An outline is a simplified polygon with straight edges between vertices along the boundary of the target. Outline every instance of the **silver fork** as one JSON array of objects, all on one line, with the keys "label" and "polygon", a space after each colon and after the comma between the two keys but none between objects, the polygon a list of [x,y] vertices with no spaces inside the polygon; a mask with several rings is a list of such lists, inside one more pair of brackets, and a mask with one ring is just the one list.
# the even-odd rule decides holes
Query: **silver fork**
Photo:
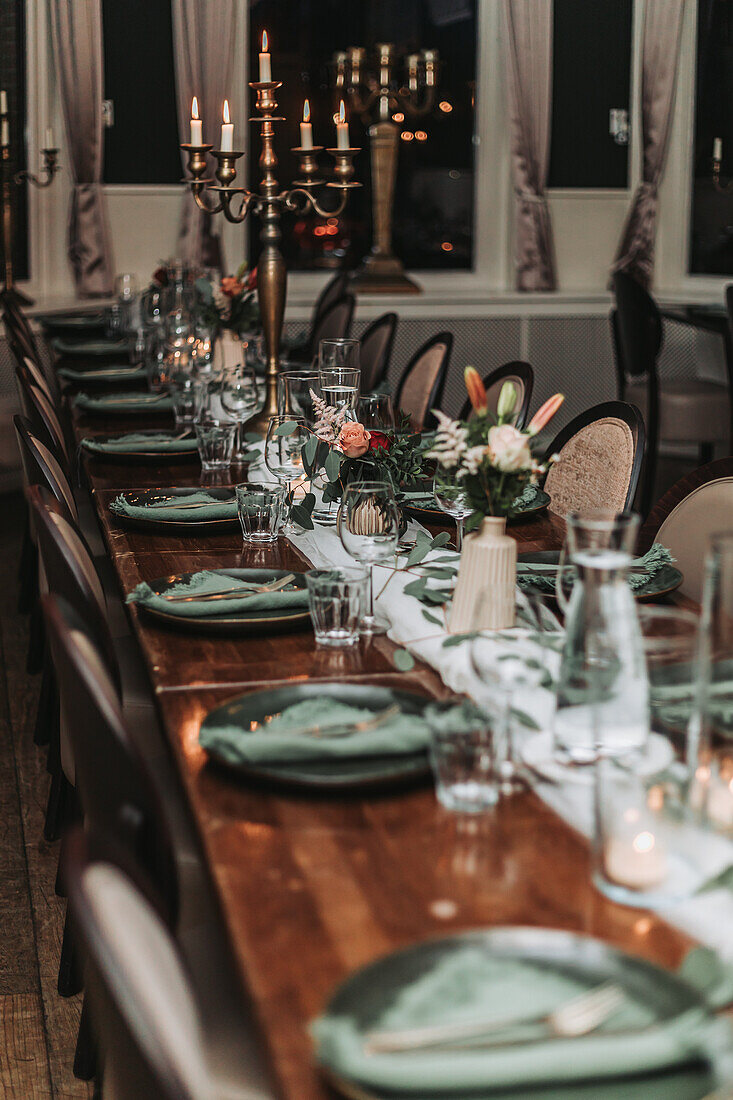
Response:
[{"label": "silver fork", "polygon": [[222,590],[215,593],[206,593],[199,595],[192,594],[163,596],[169,602],[184,602],[213,601],[223,599],[241,598],[245,596],[259,594],[275,592],[285,587],[295,580],[295,575],[291,573],[271,583],[251,588],[244,588],[240,587]]},{"label": "silver fork", "polygon": [[507,1018],[500,1020],[470,1022],[432,1026],[396,1031],[374,1031],[367,1034],[363,1048],[365,1054],[406,1052],[434,1047],[454,1047],[498,1033],[510,1027],[537,1023],[546,1025],[551,1036],[569,1038],[582,1036],[596,1029],[618,1009],[625,999],[624,991],[616,983],[606,983],[579,995],[561,1005],[548,1014]]},{"label": "silver fork", "polygon": [[377,713],[370,719],[361,720],[355,723],[321,727],[317,725],[299,727],[285,731],[289,735],[320,737],[335,737],[370,731],[379,727],[400,712],[399,704],[394,704]]}]

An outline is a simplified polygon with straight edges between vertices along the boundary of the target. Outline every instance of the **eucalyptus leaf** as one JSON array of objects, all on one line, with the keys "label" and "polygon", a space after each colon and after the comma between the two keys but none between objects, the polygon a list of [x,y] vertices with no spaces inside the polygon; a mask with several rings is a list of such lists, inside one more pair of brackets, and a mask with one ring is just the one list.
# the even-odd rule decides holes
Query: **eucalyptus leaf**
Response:
[{"label": "eucalyptus leaf", "polygon": [[424,538],[418,538],[406,561],[406,567],[409,568],[418,564],[424,560],[430,552],[431,548],[430,541]]},{"label": "eucalyptus leaf", "polygon": [[314,530],[314,525],[311,514],[312,507],[309,509],[304,502],[293,505],[291,511],[291,519],[302,527],[307,530]]},{"label": "eucalyptus leaf", "polygon": [[444,625],[441,619],[436,616],[426,609],[422,609],[422,614],[424,618],[429,622],[440,627]]},{"label": "eucalyptus leaf", "polygon": [[392,656],[395,667],[399,670],[404,672],[409,671],[415,667],[415,660],[408,650],[404,649],[396,649]]},{"label": "eucalyptus leaf", "polygon": [[254,432],[246,432],[243,437],[245,442],[254,444],[262,442],[262,438],[258,433]]},{"label": "eucalyptus leaf", "polygon": [[408,583],[403,590],[405,594],[414,596],[419,599],[427,589],[427,583],[425,579],[421,578],[416,578],[416,579]]},{"label": "eucalyptus leaf", "polygon": [[449,533],[444,531],[434,537],[431,542],[431,549],[437,549],[446,546],[450,541],[451,537]]},{"label": "eucalyptus leaf", "polygon": [[523,725],[529,729],[537,731],[541,729],[540,725],[529,715],[524,711],[512,706],[511,711],[512,716],[518,720]]},{"label": "eucalyptus leaf", "polygon": [[291,435],[298,426],[298,422],[290,420],[292,421],[287,421],[277,427],[274,433],[277,436],[284,436]]},{"label": "eucalyptus leaf", "polygon": [[309,436],[303,449],[303,454],[304,466],[307,462],[308,467],[312,470],[318,448],[319,441],[317,436],[314,434]]},{"label": "eucalyptus leaf", "polygon": [[335,449],[331,448],[325,462],[325,470],[328,481],[334,482],[338,477],[343,456]]},{"label": "eucalyptus leaf", "polygon": [[480,512],[473,512],[467,519],[465,523],[465,528],[466,533],[474,531],[480,526],[485,516]]},{"label": "eucalyptus leaf", "polygon": [[451,635],[442,642],[443,648],[450,648],[455,647],[463,643],[463,642],[473,640],[478,636],[478,632],[469,632],[465,633]]}]

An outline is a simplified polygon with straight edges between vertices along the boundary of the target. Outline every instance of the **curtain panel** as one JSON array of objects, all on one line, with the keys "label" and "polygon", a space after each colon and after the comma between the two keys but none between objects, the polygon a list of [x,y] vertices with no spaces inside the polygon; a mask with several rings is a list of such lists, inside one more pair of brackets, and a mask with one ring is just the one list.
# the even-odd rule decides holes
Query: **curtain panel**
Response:
[{"label": "curtain panel", "polygon": [[510,119],[513,178],[516,195],[516,288],[521,291],[554,291],[557,287],[556,265],[550,216],[545,193],[548,167],[551,108],[553,0],[503,0],[506,46],[508,108]]},{"label": "curtain panel", "polygon": [[673,109],[685,0],[646,0],[644,19],[642,55],[641,123],[643,148],[642,181],[635,194],[624,228],[612,270],[626,272],[648,290],[652,284],[659,188],[667,152]]},{"label": "curtain panel", "polygon": [[[224,99],[231,93],[235,55],[243,56],[246,51],[246,28],[239,17],[241,6],[233,0],[172,0],[175,69],[178,107],[179,131],[183,141],[188,141],[192,99],[197,96],[205,141],[218,144]],[[223,268],[222,238],[213,231],[213,217],[199,210],[187,188],[183,200],[177,255],[191,265]],[[182,158],[185,171],[187,157]]]},{"label": "curtain panel", "polygon": [[78,295],[82,297],[107,296],[114,287],[114,267],[104,191],[102,185],[103,157],[103,49],[101,0],[50,0],[52,28],[73,185],[68,231],[68,252]]}]

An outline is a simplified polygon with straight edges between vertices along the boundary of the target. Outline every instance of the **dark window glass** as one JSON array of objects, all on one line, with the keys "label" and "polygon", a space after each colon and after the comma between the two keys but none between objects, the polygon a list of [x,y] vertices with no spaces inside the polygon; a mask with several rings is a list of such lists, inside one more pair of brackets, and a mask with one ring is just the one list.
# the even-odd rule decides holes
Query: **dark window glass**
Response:
[{"label": "dark window glass", "polygon": [[[361,4],[333,0],[262,0],[251,5],[251,64],[255,75],[261,31],[266,28],[271,40],[273,77],[284,82],[278,93],[279,111],[288,121],[276,125],[280,185],[287,186],[297,174],[297,163],[289,149],[300,142],[298,127],[305,96],[310,99],[316,144],[334,144],[333,114],[338,105],[332,60],[335,51],[361,46],[368,50],[369,67],[373,69],[375,44],[392,42],[396,48],[395,86],[405,84],[404,56],[422,49],[438,49],[440,65],[435,106],[427,115],[415,118],[406,109],[399,129],[412,136],[400,140],[395,196],[393,244],[395,253],[412,269],[470,269],[472,262],[474,171],[474,105],[476,62],[476,0],[370,0]],[[352,110],[349,116],[351,143],[363,147],[355,161],[356,177],[365,187],[352,193],[346,212],[333,224],[311,215],[286,217],[282,248],[291,269],[301,270],[337,266],[345,257],[355,263],[369,251],[372,239],[369,127],[374,114]],[[249,186],[260,185],[258,127],[250,126]],[[320,156],[324,168],[330,170],[334,161],[325,153]],[[324,205],[333,204],[334,195],[322,189]],[[254,219],[250,232],[256,236],[259,226]]]},{"label": "dark window glass", "polygon": [[[2,61],[0,72],[0,86],[7,92],[10,130],[10,158],[5,167],[11,179],[16,172],[27,167],[24,135],[26,126],[25,19],[25,6],[23,0],[11,0],[0,4],[0,57]],[[27,183],[17,187],[12,183],[13,243],[12,257],[14,278],[26,280],[29,276],[29,261]],[[4,273],[5,255],[1,253]],[[0,231],[0,249],[2,249],[2,235]]]},{"label": "dark window glass", "polygon": [[[690,271],[697,274],[733,275],[733,183],[730,191],[726,189],[733,175],[733,113],[731,106],[733,91],[733,4],[728,0],[699,0],[698,19],[697,84],[691,214]],[[719,189],[713,181],[712,164],[713,147],[716,137],[722,142],[722,160]]]},{"label": "dark window glass", "polygon": [[168,0],[103,0],[104,70],[105,98],[112,101],[114,125],[104,130],[104,181],[113,184],[176,184],[182,177],[176,108],[171,6]]},{"label": "dark window glass", "polygon": [[632,0],[554,0],[553,72],[551,144],[548,186],[558,188],[624,188],[628,186],[628,146],[610,133],[610,111],[629,111],[631,74],[632,30]]}]

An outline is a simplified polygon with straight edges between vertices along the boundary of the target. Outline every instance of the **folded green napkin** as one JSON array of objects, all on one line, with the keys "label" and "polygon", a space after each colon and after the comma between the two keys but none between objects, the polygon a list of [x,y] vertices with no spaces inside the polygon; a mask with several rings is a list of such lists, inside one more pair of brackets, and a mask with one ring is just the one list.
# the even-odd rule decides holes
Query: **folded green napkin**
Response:
[{"label": "folded green napkin", "polygon": [[133,346],[131,340],[116,338],[100,338],[86,339],[82,337],[76,338],[55,337],[51,341],[52,347],[61,355],[89,355],[93,356],[108,355],[127,351]]},{"label": "folded green napkin", "polygon": [[[359,758],[407,755],[426,750],[430,740],[431,728],[448,721],[457,730],[466,725],[474,711],[472,704],[463,704],[448,711],[429,705],[421,715],[399,713],[372,730],[338,735],[338,729],[362,721],[368,721],[374,717],[374,710],[342,703],[329,695],[314,699],[306,699],[289,707],[259,730],[253,731],[229,724],[213,725],[205,722],[200,731],[200,744],[232,763],[289,763],[346,758]],[[315,727],[319,728],[317,734],[309,733]],[[334,735],[328,736],[329,727],[334,730]]]},{"label": "folded green napkin", "polygon": [[[268,593],[253,592],[268,580],[247,581],[227,575],[203,571],[192,576],[190,581],[177,584],[166,590],[166,596],[155,594],[147,583],[142,582],[127,596],[127,602],[134,602],[142,606],[186,618],[221,616],[226,617],[241,611],[273,611],[291,608],[308,608],[308,590],[295,588]],[[233,596],[223,600],[197,600],[173,602],[167,596],[201,595],[220,592],[229,592],[233,589],[241,589],[241,598]]]},{"label": "folded green napkin", "polygon": [[141,392],[137,393],[92,395],[81,392],[74,397],[74,406],[88,412],[131,412],[167,412],[173,410],[173,403],[170,395]]},{"label": "folded green napkin", "polygon": [[103,312],[97,311],[93,313],[75,313],[41,314],[36,316],[36,320],[43,326],[50,329],[68,329],[73,331],[81,329],[98,328],[105,324],[105,316]]},{"label": "folded green napkin", "polygon": [[[675,559],[667,548],[656,542],[643,557],[635,559],[629,564],[646,569],[644,573],[630,573],[627,579],[630,587],[634,590],[643,588],[649,581],[666,566],[674,563]],[[519,562],[518,567],[517,583],[520,588],[554,592],[556,584],[557,572],[556,568],[541,563]]]},{"label": "folded green napkin", "polygon": [[82,446],[87,450],[94,453],[115,453],[136,452],[142,450],[154,452],[187,453],[197,451],[197,440],[191,436],[181,439],[164,432],[152,433],[128,433],[112,439],[101,440],[90,437],[86,437],[81,440]]},{"label": "folded green napkin", "polygon": [[120,364],[92,370],[76,370],[64,367],[57,369],[58,376],[67,381],[81,382],[100,381],[116,382],[142,380],[146,377],[146,369],[142,366],[135,367],[125,364]]},{"label": "folded green napkin", "polygon": [[[697,703],[697,683],[693,680],[681,680],[674,683],[661,682],[654,675],[650,675],[650,703],[654,714],[663,724],[677,728],[684,728],[689,720]],[[714,679],[705,689],[705,711],[717,729],[731,733],[733,729],[733,681],[729,678]]]},{"label": "folded green napkin", "polygon": [[[184,496],[167,497],[149,504],[131,504],[122,493],[109,504],[111,512],[131,518],[148,519],[154,517],[179,520],[185,522],[199,522],[203,520],[237,519],[237,499],[218,499],[203,491],[192,491]],[[189,505],[202,505],[202,507],[186,507]]]},{"label": "folded green napkin", "polygon": [[[550,1038],[542,1025],[520,1025],[501,1033],[504,1040],[517,1040],[517,1044],[447,1051],[435,1048],[409,1052],[369,1054],[363,1052],[364,1033],[352,1016],[321,1018],[312,1025],[320,1061],[337,1074],[370,1089],[422,1097],[474,1089],[485,1091],[627,1076],[671,1068],[699,1058],[713,1058],[731,1047],[730,1025],[701,1008],[687,1011],[668,1022],[656,1026],[648,1007],[630,998],[596,1032],[575,1039]],[[547,1013],[587,989],[575,977],[531,959],[502,958],[481,950],[479,946],[467,944],[445,952],[429,970],[401,989],[380,1018],[370,1020],[370,1029],[389,1030]]]}]

